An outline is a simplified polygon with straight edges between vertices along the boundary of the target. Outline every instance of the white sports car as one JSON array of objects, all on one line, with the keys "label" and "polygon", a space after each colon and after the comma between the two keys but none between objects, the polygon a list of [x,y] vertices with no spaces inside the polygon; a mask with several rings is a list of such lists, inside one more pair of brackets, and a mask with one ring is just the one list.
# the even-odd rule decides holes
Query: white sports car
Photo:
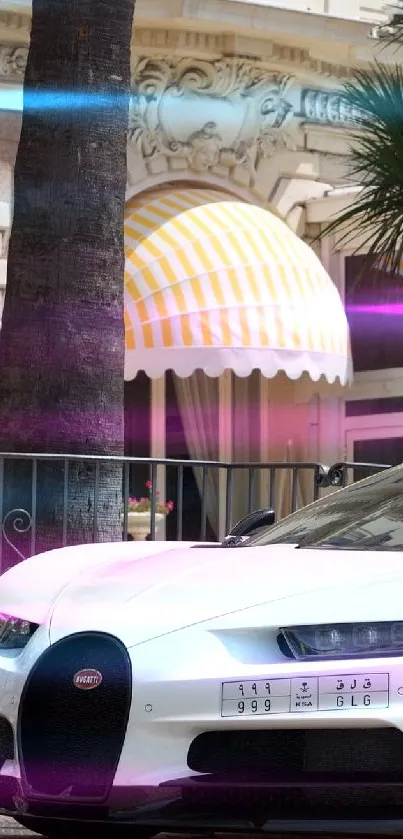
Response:
[{"label": "white sports car", "polygon": [[[162,830],[176,832],[250,832],[296,828],[292,819],[328,817],[358,818],[365,835],[374,830],[374,817],[401,817],[403,808],[403,467],[396,467],[337,492],[273,525],[269,513],[246,519],[222,545],[153,542],[104,544],[67,548],[35,556],[4,574],[0,580],[0,806],[24,825],[50,836],[76,835],[91,821],[103,826],[135,824],[135,836],[151,836]],[[318,822],[304,821],[310,833]]]}]

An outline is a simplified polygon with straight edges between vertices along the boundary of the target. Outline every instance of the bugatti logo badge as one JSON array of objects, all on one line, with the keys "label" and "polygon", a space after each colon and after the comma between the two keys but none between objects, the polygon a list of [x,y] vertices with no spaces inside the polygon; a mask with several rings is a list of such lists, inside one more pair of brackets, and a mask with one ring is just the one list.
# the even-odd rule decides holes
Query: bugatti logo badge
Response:
[{"label": "bugatti logo badge", "polygon": [[83,690],[91,690],[97,688],[101,683],[103,679],[102,674],[98,670],[92,669],[82,669],[75,674],[73,678],[73,683],[76,688]]}]

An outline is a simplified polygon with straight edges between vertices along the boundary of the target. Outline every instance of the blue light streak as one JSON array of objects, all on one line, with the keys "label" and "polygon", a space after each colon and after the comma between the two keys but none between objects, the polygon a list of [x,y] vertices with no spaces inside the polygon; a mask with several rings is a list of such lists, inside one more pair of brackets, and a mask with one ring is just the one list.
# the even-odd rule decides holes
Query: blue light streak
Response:
[{"label": "blue light streak", "polygon": [[24,111],[43,112],[50,111],[54,112],[99,110],[105,108],[113,109],[119,105],[122,94],[118,93],[112,93],[77,91],[26,91],[23,96],[22,88],[2,88],[0,92],[0,110],[21,112],[24,106]]}]

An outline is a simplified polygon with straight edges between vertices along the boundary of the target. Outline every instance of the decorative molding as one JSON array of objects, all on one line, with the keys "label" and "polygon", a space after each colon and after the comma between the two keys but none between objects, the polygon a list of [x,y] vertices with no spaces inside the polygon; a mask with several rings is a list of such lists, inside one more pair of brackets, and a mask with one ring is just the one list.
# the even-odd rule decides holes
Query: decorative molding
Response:
[{"label": "decorative molding", "polygon": [[[160,29],[136,26],[133,37],[133,49],[144,56],[148,52],[158,57],[172,53],[208,60],[222,56],[236,56],[240,61],[265,62],[267,72],[273,72],[273,65],[284,66],[285,72],[302,70],[316,75],[343,80],[351,77],[352,67],[325,62],[312,56],[308,49],[277,43],[260,38],[251,38],[243,35],[223,33],[212,33],[192,30]],[[22,79],[28,52],[28,47],[24,45],[3,43],[0,47],[1,51],[6,51],[5,59],[0,60],[0,76],[7,80]],[[16,31],[29,33],[30,25],[30,18],[15,14],[0,13],[0,28],[12,28]],[[13,77],[10,72],[10,65],[16,65]],[[15,21],[14,26],[4,21]]]},{"label": "decorative molding", "polygon": [[241,59],[258,60],[262,62],[291,65],[297,69],[301,68],[314,74],[343,79],[350,77],[352,73],[352,68],[341,64],[336,64],[315,58],[308,49],[271,41],[263,38],[245,36],[241,34],[228,33],[214,33],[194,30],[149,28],[137,25],[134,30],[132,43],[135,50],[155,50],[159,53],[180,52],[184,55],[197,57],[222,56],[235,56]]},{"label": "decorative molding", "polygon": [[310,122],[341,127],[351,125],[358,121],[360,114],[359,110],[351,107],[341,93],[337,91],[327,91],[309,88],[303,89],[301,99],[301,115],[304,120]]},{"label": "decorative molding", "polygon": [[[142,10],[139,5],[136,25],[134,29],[132,43],[135,50],[156,50],[160,53],[175,51],[199,57],[221,55],[251,58],[287,66],[291,65],[317,75],[342,79],[350,77],[352,72],[351,66],[324,61],[315,57],[310,50],[296,46],[273,42],[262,37],[248,36],[227,29],[226,33],[205,32],[197,29],[153,28],[141,25]],[[28,40],[31,27],[31,18],[30,14],[7,11],[0,11],[0,29],[12,30],[23,36],[23,40]],[[357,41],[356,25],[351,31],[352,43]],[[345,29],[347,21],[340,21],[340,25]],[[211,14],[211,20],[213,24],[216,16]],[[261,11],[266,17],[267,13],[262,7]],[[356,24],[356,21],[349,21],[348,25]],[[297,13],[298,17],[304,17],[303,13]],[[282,10],[289,16],[291,11]],[[278,14],[282,17],[280,10],[276,10]],[[298,34],[301,28],[297,25]],[[363,29],[363,23],[358,27]],[[151,1],[147,0],[147,7]]]},{"label": "decorative molding", "polygon": [[248,170],[250,186],[255,183],[259,160],[272,156],[277,148],[293,148],[293,141],[286,129],[294,114],[294,105],[286,98],[293,79],[279,74],[273,75],[253,62],[231,59],[210,61],[187,58],[174,59],[166,58],[139,58],[134,73],[129,125],[129,137],[147,164],[160,155],[170,159],[177,158],[185,159],[190,170],[201,174],[220,167],[226,170],[241,166]]},{"label": "decorative molding", "polygon": [[3,43],[4,44],[0,44],[0,76],[8,80],[16,80],[23,81],[25,70],[28,54],[28,48],[25,46],[8,45]]},{"label": "decorative molding", "polygon": [[0,11],[0,27],[10,30],[15,30],[29,34],[31,27],[31,19],[30,15],[4,11]]},{"label": "decorative molding", "polygon": [[132,45],[135,49],[146,50],[171,51],[181,51],[185,54],[193,53],[220,55],[231,50],[233,36],[223,33],[211,33],[193,30],[159,29],[136,26],[133,33]]}]

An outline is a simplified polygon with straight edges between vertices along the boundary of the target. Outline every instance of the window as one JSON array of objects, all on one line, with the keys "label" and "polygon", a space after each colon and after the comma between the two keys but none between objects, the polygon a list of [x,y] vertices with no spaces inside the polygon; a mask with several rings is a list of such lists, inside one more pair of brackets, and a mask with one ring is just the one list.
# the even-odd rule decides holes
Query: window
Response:
[{"label": "window", "polygon": [[345,257],[345,305],[350,328],[354,369],[357,372],[403,367],[403,336],[402,321],[403,283],[397,279],[392,279],[386,271],[381,271],[375,267],[375,259],[372,267],[364,269],[365,256],[356,255]]},{"label": "window", "polygon": [[391,469],[387,469],[359,483],[354,484],[307,507],[288,517],[274,526],[263,528],[243,542],[242,546],[263,546],[275,544],[295,544],[302,548],[331,548],[361,550],[403,550],[403,465]]},{"label": "window", "polygon": [[[387,415],[395,413],[403,413],[403,396],[385,397],[357,400],[346,401],[345,406],[345,417],[348,418],[379,415]],[[403,359],[402,364],[403,367]]]}]

